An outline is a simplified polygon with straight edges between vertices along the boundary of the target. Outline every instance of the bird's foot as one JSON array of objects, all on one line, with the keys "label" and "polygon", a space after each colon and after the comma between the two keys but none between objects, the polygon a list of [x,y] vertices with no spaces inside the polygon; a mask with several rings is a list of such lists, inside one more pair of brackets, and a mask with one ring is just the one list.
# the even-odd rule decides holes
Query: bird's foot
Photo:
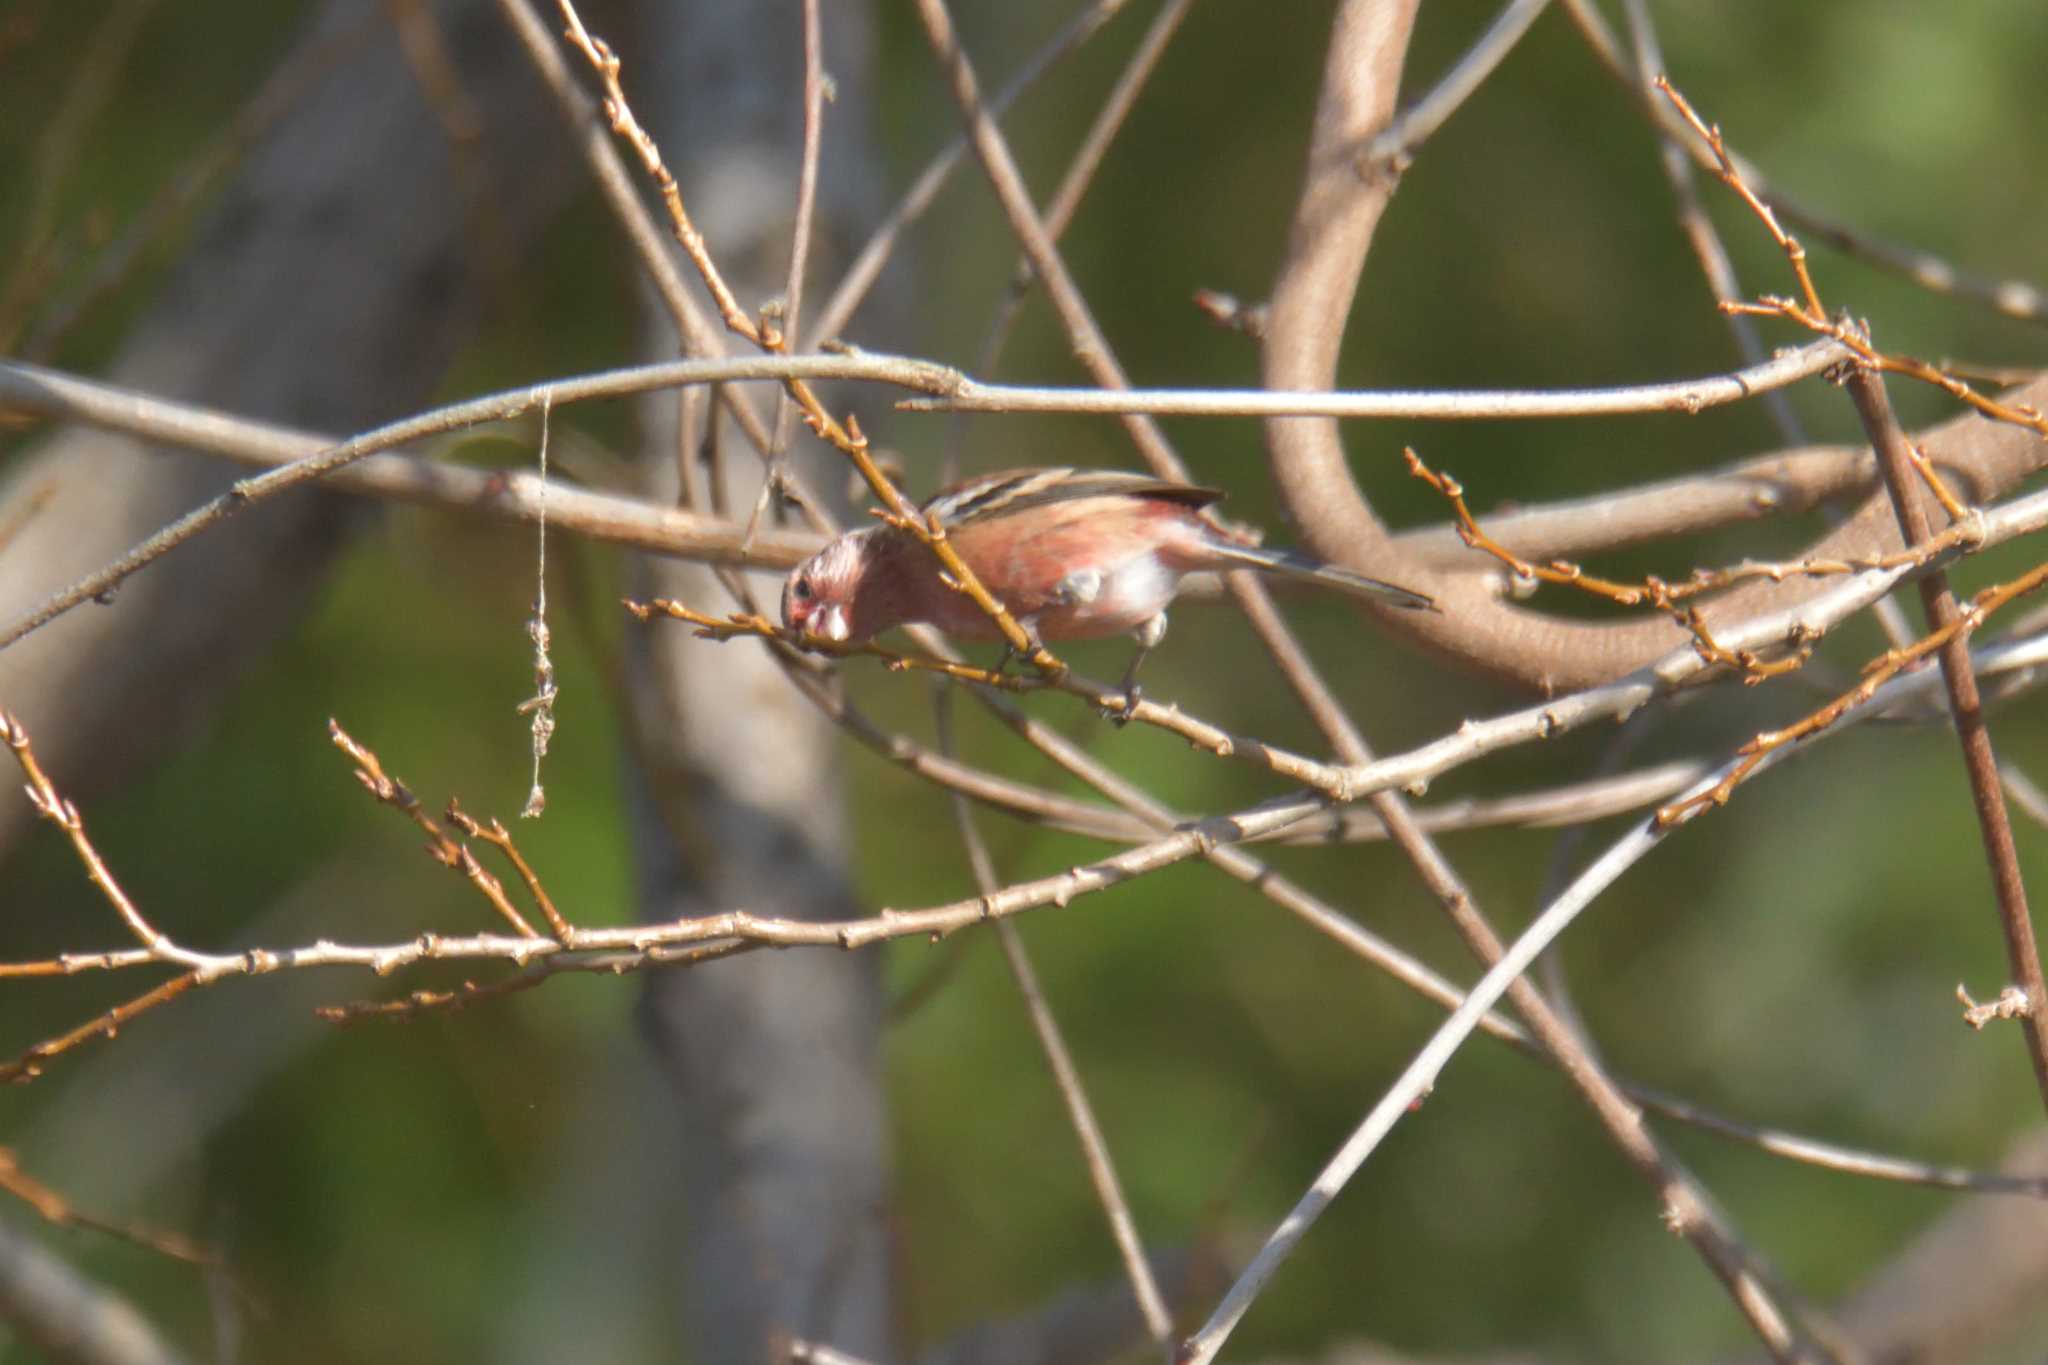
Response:
[{"label": "bird's foot", "polygon": [[1143,698],[1137,679],[1139,669],[1150,649],[1150,644],[1142,638],[1119,684],[1120,698],[1117,702],[1104,697],[1101,706],[1102,714],[1119,728],[1129,723]]},{"label": "bird's foot", "polygon": [[1121,696],[1106,695],[1099,700],[1098,709],[1101,715],[1119,729],[1127,725],[1134,716],[1136,709],[1143,699],[1143,690],[1135,682],[1127,681],[1121,685]]},{"label": "bird's foot", "polygon": [[[1045,645],[1036,628],[1035,620],[1030,618],[1016,618],[1026,640],[1026,648],[1020,650],[1016,645],[1006,641],[1003,652],[992,672],[999,677],[1007,673],[1012,663],[1025,664],[1045,650]],[[1026,669],[1020,667],[1019,672],[1026,673]]]}]

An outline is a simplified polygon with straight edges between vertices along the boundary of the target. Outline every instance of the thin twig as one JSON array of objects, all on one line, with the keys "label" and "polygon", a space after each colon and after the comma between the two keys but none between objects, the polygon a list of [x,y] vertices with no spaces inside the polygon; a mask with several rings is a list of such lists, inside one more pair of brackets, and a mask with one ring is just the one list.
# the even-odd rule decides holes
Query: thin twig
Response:
[{"label": "thin twig", "polygon": [[[856,256],[813,327],[807,343],[812,350],[839,338],[887,263],[904,230],[922,216],[970,146],[966,134],[960,134],[932,158],[895,207],[886,215]],[[1007,83],[989,101],[990,114],[999,117],[1054,65],[1089,39],[1128,4],[1128,0],[1093,0],[1074,15],[1047,43],[1022,62]]]},{"label": "thin twig", "polygon": [[590,35],[570,0],[558,0],[558,9],[567,27],[564,35],[584,56],[604,85],[603,113],[614,134],[626,142],[640,158],[643,173],[653,182],[666,207],[676,237],[711,294],[724,327],[758,346],[771,341],[767,332],[743,310],[712,259],[706,242],[683,204],[679,188],[653,140],[634,116],[620,82],[621,62],[604,40]]},{"label": "thin twig", "polygon": [[[1716,227],[1700,202],[1692,163],[1686,146],[1671,130],[1657,126],[1661,168],[1670,187],[1680,228],[1718,305],[1744,298],[1730,255]],[[1662,72],[1663,60],[1646,0],[1623,0],[1636,53],[1636,70],[1645,98],[1654,95],[1656,77]],[[1764,395],[1764,406],[1787,446],[1807,443],[1804,426],[1783,390]],[[1751,318],[1725,311],[1721,312],[1743,364],[1755,364],[1766,357],[1765,347]]]},{"label": "thin twig", "polygon": [[[1172,1330],[1171,1318],[1147,1258],[1103,1132],[1062,1031],[1041,986],[1018,929],[1008,921],[998,921],[993,927],[1078,1141],[1086,1169],[1105,1214],[1147,1332],[1155,1344],[1166,1345]],[[991,857],[963,797],[955,791],[950,801],[956,826],[968,855],[976,883],[983,895],[992,895],[1000,888]],[[941,750],[950,756],[952,744],[949,691],[935,696]]]},{"label": "thin twig", "polygon": [[[1958,268],[1925,251],[1891,244],[1850,228],[1772,186],[1757,166],[1737,156],[1734,163],[1745,178],[1783,219],[1846,252],[1903,275],[1929,290],[1961,297],[2017,319],[2037,323],[2048,322],[2048,292],[2026,281],[1990,279]],[[1592,0],[1563,0],[1564,7],[1597,58],[1657,128],[1668,135],[1682,126],[1662,100],[1643,91],[1622,48]],[[1705,146],[1681,142],[1699,167],[1712,170],[1714,157]]]},{"label": "thin twig", "polygon": [[137,1017],[213,980],[197,969],[174,977],[60,1034],[29,1047],[12,1060],[0,1065],[0,1083],[24,1083],[40,1077],[48,1061],[96,1038],[112,1038]]},{"label": "thin twig", "polygon": [[[813,230],[826,87],[818,0],[802,0],[802,33],[803,53],[801,150],[790,259],[778,322],[785,336],[801,336],[801,310]],[[787,482],[789,449],[798,410],[788,394],[780,395],[765,475],[746,528],[745,543],[752,543],[768,510]]]},{"label": "thin twig", "polygon": [[177,1261],[200,1266],[218,1268],[226,1263],[220,1252],[197,1243],[179,1233],[136,1223],[121,1223],[79,1210],[61,1193],[22,1170],[14,1149],[0,1146],[0,1189],[25,1203],[46,1222],[54,1226],[81,1229],[105,1235]]},{"label": "thin twig", "polygon": [[[340,442],[137,393],[31,364],[0,360],[0,407],[81,421],[273,466],[270,476],[248,479],[148,541],[144,563],[246,504],[312,479],[322,479],[396,446],[516,417],[552,398],[557,406],[730,381],[869,381],[925,393],[963,397],[978,409],[1207,415],[1341,415],[1429,420],[1493,420],[1497,417],[1557,417],[1628,411],[1691,411],[1821,374],[1848,355],[1832,342],[1814,342],[1754,369],[1668,385],[1562,391],[1388,391],[1380,393],[1271,393],[1262,389],[1041,389],[977,383],[948,365],[866,352],[828,356],[713,356],[648,364],[510,389],[424,411]],[[463,500],[478,483],[459,472],[404,477],[388,462],[367,486],[407,497]],[[133,570],[110,567],[65,597],[41,608],[54,616],[118,582]],[[43,616],[0,630],[1,648],[50,618]],[[552,495],[551,517],[573,516],[562,495]]]},{"label": "thin twig", "polygon": [[[1147,29],[1089,127],[1043,214],[1046,235],[1056,243],[1068,229],[1110,148],[1189,10],[1193,0],[1167,0]],[[1011,283],[993,317],[978,356],[977,368],[982,374],[993,375],[997,370],[1001,353],[1035,278],[1028,258],[1020,258],[1013,268]]]},{"label": "thin twig", "polygon": [[[701,515],[641,499],[539,478],[527,468],[478,468],[422,455],[379,453],[353,463],[327,477],[329,485],[350,493],[451,508],[518,524],[538,525],[542,507],[554,527],[600,541],[718,563],[788,569],[822,545],[820,536],[799,532],[767,531],[750,550],[741,551],[742,527],[723,518]],[[0,360],[0,405],[94,425],[160,443],[208,452],[254,468],[271,469],[327,451],[339,443],[336,438],[231,415],[213,409],[156,398],[55,371],[10,368]]]},{"label": "thin twig", "polygon": [[[1868,1177],[1926,1185],[2048,1198],[2048,1177],[2014,1177],[1942,1167],[1853,1149],[1728,1118],[1655,1091],[1624,1082],[1618,1088],[1628,1101],[1731,1140],[1748,1142],[1781,1157]],[[1204,855],[1213,865],[1263,895],[1345,950],[1448,1011],[1464,999],[1461,989],[1236,846],[1220,846]],[[1058,765],[1163,833],[1185,822],[1064,737],[998,696],[979,690],[975,694],[996,717]],[[1548,1064],[1557,1065],[1559,1057],[1507,1017],[1489,1012],[1480,1025],[1489,1034]],[[2028,671],[2028,659],[2048,655],[2048,645],[2038,644],[2026,651],[2008,646],[1997,667],[2010,672]],[[1708,770],[1698,764],[1676,783],[1678,789],[1698,783]],[[1929,690],[1916,678],[1897,690],[1900,696]]]},{"label": "thin twig", "polygon": [[759,615],[738,612],[719,619],[672,600],[659,598],[648,602],[625,601],[626,609],[642,621],[661,614],[693,625],[699,637],[723,641],[750,636],[837,657],[871,656],[880,659],[893,671],[922,671],[1012,692],[1053,689],[1084,699],[1099,710],[1114,711],[1120,718],[1163,729],[1217,756],[1238,759],[1315,788],[1335,793],[1343,785],[1339,769],[1311,757],[1242,735],[1233,734],[1170,705],[1127,698],[1123,692],[1068,671],[1026,678],[931,655],[902,654],[868,642],[845,644],[800,635]]},{"label": "thin twig", "polygon": [[1982,591],[1973,598],[1969,612],[1939,626],[1904,649],[1888,651],[1865,666],[1863,679],[1854,687],[1789,726],[1756,735],[1737,751],[1742,757],[1712,791],[1663,807],[1658,818],[1675,823],[1702,813],[1706,807],[1724,805],[1736,787],[1760,770],[1760,761],[1767,756],[1828,729],[1873,701],[1882,685],[1924,659],[1940,653],[1958,639],[1966,639],[1984,617],[2023,596],[2048,586],[2048,561],[2018,578]]},{"label": "thin twig", "polygon": [[[1392,1128],[1427,1097],[1443,1068],[1513,981],[1614,881],[1668,836],[1669,829],[1653,819],[1639,822],[1534,919],[1437,1031],[1339,1149],[1225,1295],[1202,1328],[1184,1342],[1176,1358],[1178,1365],[1201,1365],[1213,1359],[1265,1285]],[[1791,1327],[1771,1306],[1768,1295],[1745,1267],[1723,1267],[1775,1356],[1790,1358],[1797,1346]],[[1682,1229],[1706,1210],[1672,1203],[1666,1210],[1667,1221]]]},{"label": "thin twig", "polygon": [[[1704,667],[1696,652],[1686,648],[1618,682],[1484,722],[1469,723],[1457,733],[1409,752],[1346,771],[1343,785],[1349,796],[1422,781],[1501,748],[1542,738],[1602,717],[1629,713],[1664,690],[1680,685]],[[1759,646],[1769,640],[1817,634],[1896,585],[1908,570],[1870,570],[1793,610],[1764,617],[1723,635],[1736,646]],[[1186,835],[1144,846],[1103,864],[1021,888],[1002,902],[1006,910],[1058,900],[1123,879],[1126,875],[1188,856],[1207,842],[1200,827]],[[393,969],[412,961],[449,954],[441,939],[390,949],[351,950],[334,959],[319,953],[293,955],[290,963],[239,956],[207,960],[207,974],[275,970],[277,966],[335,960]],[[1207,829],[1239,839],[1254,838],[1321,811],[1322,799],[1283,798]],[[2048,523],[2048,496],[2036,494],[1981,514],[1985,545],[1994,544]],[[510,956],[521,962],[537,955],[534,940],[513,939],[479,950],[485,956]],[[817,939],[814,925],[793,931],[797,941],[863,942],[865,932]],[[928,925],[943,931],[948,921],[944,917],[905,920],[916,933]],[[133,965],[148,955],[120,956],[120,965]],[[980,917],[982,902],[971,902],[970,918]],[[751,928],[756,922],[744,917],[731,923]],[[683,933],[705,933],[708,927],[700,923]],[[770,942],[785,931],[771,930]]]},{"label": "thin twig", "polygon": [[[1127,383],[1105,340],[1035,214],[1021,178],[999,132],[980,106],[977,84],[970,63],[959,45],[942,0],[917,0],[932,48],[947,71],[976,141],[976,146],[1007,217],[1044,281],[1048,293],[1067,328],[1072,346],[1104,388],[1123,388]],[[1168,476],[1178,472],[1178,462],[1153,424],[1126,416],[1123,424],[1155,470]],[[1701,1208],[1701,1216],[1689,1225],[1718,1270],[1732,1283],[1745,1280],[1747,1273],[1715,1229],[1709,1229],[1707,1212]],[[1774,1344],[1783,1331],[1780,1316],[1763,1290],[1738,1283],[1735,1296],[1767,1339]],[[1255,600],[1261,591],[1240,574],[1230,580],[1241,601]]]},{"label": "thin twig", "polygon": [[536,873],[518,849],[506,827],[495,817],[486,826],[469,815],[452,799],[445,815],[470,837],[479,839],[497,848],[511,863],[550,926],[556,940],[572,947],[577,941],[577,931],[561,914]]},{"label": "thin twig", "polygon": [[85,830],[83,818],[76,804],[62,796],[36,758],[25,726],[12,714],[0,709],[0,741],[10,748],[27,781],[26,794],[34,812],[62,828],[91,880],[153,960],[197,970],[207,965],[208,958],[185,949],[152,925],[119,884]]},{"label": "thin twig", "polygon": [[1727,310],[1790,320],[1819,335],[1840,341],[1866,366],[1882,372],[1899,373],[1937,387],[1986,416],[2048,436],[2048,415],[2029,405],[2010,405],[1982,394],[1964,380],[1916,358],[1890,355],[1876,350],[1861,327],[1847,320],[1830,317],[1821,301],[1801,243],[1784,230],[1772,208],[1751,185],[1726,146],[1718,127],[1706,124],[1671,83],[1660,76],[1655,85],[1712,152],[1716,174],[1744,202],[1772,236],[1791,266],[1801,294],[1797,300],[1767,295],[1754,303],[1724,303]]},{"label": "thin twig", "polygon": [[[1749,579],[1780,581],[1789,576],[1841,576],[1865,569],[1895,567],[1884,561],[1853,562],[1841,560],[1805,561],[1793,564],[1746,564],[1731,569],[1695,571],[1689,580],[1673,584],[1652,575],[1637,583],[1622,583],[1587,574],[1579,565],[1557,559],[1541,566],[1518,556],[1487,533],[1470,511],[1462,486],[1450,475],[1428,468],[1410,446],[1402,451],[1409,473],[1433,487],[1451,505],[1458,534],[1466,545],[1504,563],[1516,580],[1568,586],[1609,602],[1628,607],[1648,606],[1665,612],[1693,635],[1696,648],[1708,662],[1733,667],[1748,684],[1796,670],[1805,663],[1808,651],[1803,644],[1786,657],[1768,661],[1755,651],[1729,651],[1720,646],[1689,599]],[[1898,564],[1919,563],[1925,556],[1908,554]]]},{"label": "thin twig", "polygon": [[[881,504],[885,521],[910,534],[930,551],[941,573],[987,617],[1014,653],[1049,678],[1063,673],[1067,666],[1027,631],[954,550],[937,515],[912,507],[872,458],[867,440],[855,418],[838,419],[826,408],[804,377],[786,377],[783,388],[799,409],[807,426],[847,458]],[[673,232],[713,297],[727,329],[769,354],[787,354],[790,337],[770,318],[752,319],[742,312],[687,209],[655,143],[638,122],[622,90],[620,60],[604,41],[587,34],[571,0],[556,0],[570,27],[565,36],[584,53],[606,87],[605,114],[614,132],[633,146],[667,206]]]},{"label": "thin twig", "polygon": [[1404,167],[1423,142],[1427,141],[1480,86],[1516,45],[1549,4],[1549,0],[1510,0],[1490,26],[1444,77],[1421,98],[1397,115],[1366,147],[1358,160],[1366,174],[1376,174],[1378,166]]},{"label": "thin twig", "polygon": [[[1693,1176],[1664,1151],[1640,1120],[1642,1114],[1571,1025],[1532,983],[1518,977],[1508,983],[1508,997],[1541,1051],[1579,1093],[1618,1150],[1670,1208],[1691,1211],[1673,1224],[1726,1284],[1769,1343],[1783,1313],[1762,1289],[1745,1286],[1756,1271],[1756,1258]],[[1413,816],[1398,791],[1382,790],[1371,794],[1370,804],[1465,944],[1484,968],[1501,961],[1504,947],[1472,891]],[[1268,604],[1246,604],[1246,612],[1302,703],[1347,765],[1368,764],[1373,756],[1365,740],[1324,685],[1307,654],[1291,639]],[[1411,450],[1410,463],[1420,467]]]},{"label": "thin twig", "polygon": [[[976,154],[1008,222],[1062,323],[1076,356],[1103,390],[1129,391],[1129,380],[1039,215],[1018,164],[981,94],[981,83],[959,39],[944,0],[917,0],[917,10],[930,46],[955,96]],[[1120,408],[1120,423],[1152,471],[1163,477],[1187,480],[1186,468],[1151,418],[1135,408]],[[1250,575],[1238,574],[1233,582],[1250,585]]]},{"label": "thin twig", "polygon": [[[446,936],[428,932],[404,943],[348,946],[327,940],[283,949],[252,948],[219,957],[0,1065],[0,1082],[29,1080],[41,1074],[43,1062],[92,1038],[108,1036],[140,1015],[189,991],[234,976],[258,976],[293,970],[355,967],[383,977],[423,961],[501,960],[522,971],[490,987],[465,986],[426,1007],[524,989],[563,971],[616,973],[696,963],[763,947],[819,946],[853,949],[901,937],[944,935],[978,922],[1046,904],[1067,904],[1075,897],[1195,854],[1207,854],[1235,875],[1299,912],[1312,925],[1426,995],[1450,1006],[1463,997],[1438,976],[1326,909],[1319,920],[1312,898],[1284,899],[1288,885],[1230,843],[1257,839],[1321,808],[1269,801],[1260,806],[1203,822],[1120,857],[1001,892],[916,912],[881,911],[876,916],[841,922],[793,921],[736,912],[619,929],[557,929],[568,941],[498,935]],[[44,961],[0,965],[0,977],[69,975],[88,971],[133,969],[158,961],[147,948],[66,955]],[[2038,669],[2048,660],[2048,636],[1986,646],[1976,655],[1979,675]],[[1926,672],[1892,679],[1878,694],[1882,707],[1895,707],[1932,689],[1937,678]],[[339,1012],[410,1013],[401,1002]],[[1776,765],[1793,751],[1781,749],[1763,757],[1764,766]],[[1171,813],[1158,813],[1162,829],[1182,824]],[[1870,708],[1849,717],[1849,724],[1880,711]],[[1645,1093],[1633,1096],[1655,1108],[1659,1101]]]},{"label": "thin twig", "polygon": [[440,863],[463,874],[502,918],[525,939],[537,939],[541,937],[510,902],[499,879],[484,869],[467,847],[450,837],[426,811],[417,798],[403,782],[387,774],[376,755],[345,732],[335,720],[329,719],[330,740],[356,764],[356,778],[373,798],[402,812],[429,837],[429,853]]},{"label": "thin twig", "polygon": [[[1539,559],[1701,531],[1774,513],[1804,511],[1825,498],[1860,493],[1874,482],[1874,466],[1866,452],[1845,447],[1822,447],[1742,461],[1705,475],[1654,482],[1620,492],[1489,515],[1489,533],[1523,557]],[[599,540],[718,563],[786,570],[819,548],[820,539],[793,532],[764,531],[750,550],[741,550],[742,528],[723,520],[584,488],[537,481],[529,471],[475,469],[416,456],[377,454],[357,461],[330,478],[342,490],[460,509],[528,524],[537,522],[543,502],[557,527]],[[272,468],[327,451],[336,439],[143,394],[69,374],[0,360],[0,407],[75,421],[222,456],[257,468]],[[1447,568],[1469,560],[1453,522],[1402,533],[1396,540],[1407,551]],[[957,376],[957,372],[867,354],[855,359],[825,357],[848,368],[823,377],[901,380],[919,376]],[[514,392],[488,400],[535,407],[550,384]],[[763,380],[781,377],[776,362],[754,359]],[[496,419],[471,413],[448,431]],[[662,387],[666,366],[645,376],[647,388]],[[809,371],[813,357],[788,366]]]},{"label": "thin twig", "polygon": [[802,143],[790,259],[779,324],[787,336],[801,336],[802,303],[812,241],[826,90],[819,0],[802,0],[803,60],[803,110]]},{"label": "thin twig", "polygon": [[[665,237],[644,203],[596,108],[575,81],[552,33],[535,12],[531,0],[499,0],[499,7],[559,108],[608,208],[630,244],[643,273],[670,316],[685,355],[710,358],[725,354],[724,336],[687,285]],[[773,435],[745,393],[728,385],[718,385],[713,392],[759,456],[765,459]],[[816,506],[793,474],[787,480],[794,498],[809,508]],[[828,529],[815,510],[808,512],[815,530]]]},{"label": "thin twig", "polygon": [[[1938,571],[1921,580],[1919,588],[1928,617],[1938,631],[1949,632],[1938,654],[1990,870],[2011,973],[2028,1002],[2020,1024],[2044,1104],[2048,1106],[2048,981],[2044,979],[2016,849],[1969,648],[1969,632],[1976,620],[1966,623],[1945,575]],[[1933,529],[1921,496],[1920,468],[1890,406],[1881,377],[1861,367],[1848,376],[1847,388],[1875,449],[1906,544],[1910,547],[1929,541]]]},{"label": "thin twig", "polygon": [[1172,1320],[1147,1258],[1099,1123],[1014,923],[999,920],[994,928],[1082,1150],[1084,1164],[1101,1203],[1150,1340],[1163,1346],[1171,1336]]},{"label": "thin twig", "polygon": [[[1655,481],[1608,493],[1545,504],[1511,506],[1487,515],[1489,534],[1524,559],[1542,559],[1607,550],[1709,530],[1773,515],[1805,512],[1833,498],[1863,494],[1876,486],[1874,461],[1862,447],[1824,446],[1738,461],[1704,474]],[[1432,567],[1447,569],[1471,563],[1456,521],[1401,532],[1394,538],[1403,552],[1423,558]]]},{"label": "thin twig", "polygon": [[[843,377],[869,370],[873,362],[845,357],[763,357],[680,361],[585,377],[581,380],[535,385],[460,403],[383,426],[268,473],[236,482],[225,492],[164,527],[103,568],[58,593],[0,631],[1,649],[64,613],[104,595],[137,570],[258,501],[328,475],[376,453],[443,432],[517,416],[549,400],[558,404],[646,391],[680,384],[758,378],[801,383],[799,376]],[[8,366],[32,391],[62,377],[30,366]],[[920,369],[928,382],[943,384],[944,368],[915,366],[895,371],[906,378]]]},{"label": "thin twig", "polygon": [[[1469,747],[1487,750],[1526,738],[1546,738],[1587,724],[1592,719],[1628,715],[1657,696],[1686,684],[1712,666],[1689,644],[1616,681],[1484,721],[1468,721],[1456,732],[1403,755],[1348,769],[1354,795],[1383,786],[1400,787],[1426,781],[1464,761],[1461,753]],[[1817,638],[1902,582],[1992,543],[2000,543],[2048,524],[2048,494],[2035,493],[1980,513],[1982,531],[1919,566],[1863,570],[1835,587],[1795,606],[1719,630],[1716,637],[1724,650],[1763,649]]]},{"label": "thin twig", "polygon": [[[1698,196],[1694,168],[1685,145],[1672,131],[1657,123],[1660,162],[1672,191],[1681,228],[1705,277],[1744,364],[1753,364],[1765,358],[1765,349],[1752,318],[1729,306],[1743,297],[1730,255]],[[1646,0],[1625,0],[1625,9],[1636,51],[1638,76],[1646,98],[1654,97],[1663,64],[1655,29]],[[1784,390],[1763,394],[1763,406],[1787,445],[1805,444],[1806,430]],[[1873,613],[1892,647],[1903,647],[1913,635],[1897,602],[1888,596],[1874,605]],[[1823,509],[1831,525],[1839,524],[1842,515],[1831,508]]]},{"label": "thin twig", "polygon": [[1695,414],[1707,408],[1749,400],[1758,394],[1822,374],[1850,356],[1849,346],[1822,341],[1783,351],[1768,362],[1723,374],[1660,384],[1560,390],[1387,391],[1316,394],[1258,389],[1160,390],[1105,385],[1095,389],[1013,386],[964,381],[944,395],[898,401],[901,411],[1101,414],[1121,416],[1318,416],[1367,419],[1466,420],[1542,419],[1650,413]]}]

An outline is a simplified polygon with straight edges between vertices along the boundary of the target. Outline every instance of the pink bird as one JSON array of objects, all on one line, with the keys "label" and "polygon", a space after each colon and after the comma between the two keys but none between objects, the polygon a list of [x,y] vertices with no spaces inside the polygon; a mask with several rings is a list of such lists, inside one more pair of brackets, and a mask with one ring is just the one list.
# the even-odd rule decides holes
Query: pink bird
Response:
[{"label": "pink bird", "polygon": [[[1289,551],[1267,548],[1225,525],[1209,511],[1222,492],[1125,472],[1045,468],[1007,471],[972,480],[937,494],[920,510],[937,515],[961,559],[1027,631],[1046,642],[1133,633],[1140,646],[1124,679],[1126,692],[1144,655],[1164,637],[1168,608],[1185,573],[1248,568],[1320,583],[1412,609],[1434,609],[1430,597]],[[785,627],[840,643],[859,643],[900,624],[929,623],[962,640],[1001,640],[993,621],[966,595],[946,585],[932,552],[907,531],[879,524],[842,534],[792,571],[783,589],[782,617]]]}]

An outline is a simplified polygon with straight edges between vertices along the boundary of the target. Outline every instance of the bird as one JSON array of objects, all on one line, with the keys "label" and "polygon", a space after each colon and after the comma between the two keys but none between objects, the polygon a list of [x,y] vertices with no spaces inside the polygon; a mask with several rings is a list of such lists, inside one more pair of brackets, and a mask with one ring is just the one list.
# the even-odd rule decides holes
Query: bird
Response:
[{"label": "bird", "polygon": [[[1035,641],[1062,641],[1132,634],[1139,645],[1122,682],[1127,698],[1134,701],[1137,667],[1166,634],[1168,608],[1188,572],[1245,568],[1318,583],[1412,610],[1436,610],[1429,596],[1335,566],[1294,550],[1267,548],[1242,531],[1225,525],[1211,509],[1223,491],[1129,472],[1050,467],[993,472],[941,491],[919,508],[920,517],[937,519],[954,551]],[[926,623],[967,642],[1003,640],[994,621],[964,593],[948,584],[933,553],[907,528],[881,523],[843,533],[790,571],[780,602],[783,625],[797,634],[841,644],[858,644],[898,625]]]}]

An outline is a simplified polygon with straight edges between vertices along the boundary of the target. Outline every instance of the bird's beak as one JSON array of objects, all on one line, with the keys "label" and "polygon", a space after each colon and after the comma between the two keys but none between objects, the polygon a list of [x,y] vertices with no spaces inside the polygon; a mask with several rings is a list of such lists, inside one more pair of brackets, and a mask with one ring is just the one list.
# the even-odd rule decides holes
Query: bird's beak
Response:
[{"label": "bird's beak", "polygon": [[845,606],[839,604],[834,604],[825,608],[814,616],[811,625],[816,634],[835,643],[845,643],[851,634]]}]

